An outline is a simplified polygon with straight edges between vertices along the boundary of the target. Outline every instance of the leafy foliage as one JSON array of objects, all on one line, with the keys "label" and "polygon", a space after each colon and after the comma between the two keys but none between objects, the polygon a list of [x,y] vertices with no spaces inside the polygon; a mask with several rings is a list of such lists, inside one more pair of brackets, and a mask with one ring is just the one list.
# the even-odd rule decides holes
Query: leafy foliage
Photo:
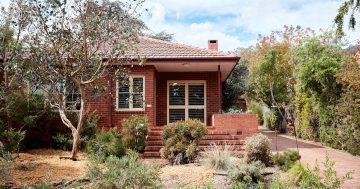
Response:
[{"label": "leafy foliage", "polygon": [[124,140],[127,144],[126,143],[127,147],[138,152],[143,152],[145,148],[146,139],[148,128],[148,121],[146,116],[139,116],[133,115],[128,118],[123,120],[122,122],[123,130],[123,136]]},{"label": "leafy foliage", "polygon": [[268,138],[264,135],[262,134],[258,134],[248,138],[245,142],[245,160],[249,163],[256,161],[259,161],[265,164],[265,165],[269,165],[270,164],[271,156],[271,151],[270,142]]},{"label": "leafy foliage", "polygon": [[264,117],[262,109],[262,107],[258,104],[252,101],[249,104],[249,110],[251,110],[251,112],[258,115],[259,120],[259,124],[262,125],[264,124]]},{"label": "leafy foliage", "polygon": [[248,61],[244,59],[245,60],[241,59],[239,63],[238,63],[229,77],[223,84],[222,87],[222,105],[224,110],[227,110],[234,107],[239,108],[237,102],[241,96],[245,94],[245,93],[248,89],[248,82],[247,84],[249,71],[248,68]]},{"label": "leafy foliage", "polygon": [[101,162],[105,161],[107,157],[112,156],[121,157],[125,155],[126,151],[126,147],[122,139],[122,135],[115,130],[115,128],[112,128],[108,131],[100,131],[100,132],[96,134],[95,138],[89,142],[87,146],[87,150],[90,155],[93,159]]},{"label": "leafy foliage", "polygon": [[121,158],[114,156],[110,156],[105,159],[104,164],[99,164],[96,162],[91,162],[87,174],[92,182],[91,188],[113,188],[117,189],[130,188],[134,189],[153,188],[161,188],[158,175],[158,168],[154,166],[144,164],[138,161],[138,155],[135,153],[129,153]]},{"label": "leafy foliage", "polygon": [[206,136],[207,130],[203,124],[198,120],[190,120],[185,121],[178,121],[169,125],[165,126],[163,131],[162,136],[164,147],[160,151],[162,157],[167,159],[173,164],[179,164],[188,163],[193,161],[196,155],[197,146],[203,136]]},{"label": "leafy foliage", "polygon": [[337,119],[339,123],[338,132],[339,139],[341,144],[341,148],[355,155],[360,155],[360,95],[358,91],[353,91],[349,90],[342,94],[342,98],[340,100],[336,110],[337,114]]},{"label": "leafy foliage", "polygon": [[290,169],[296,162],[296,161],[300,160],[301,156],[300,155],[297,151],[291,150],[287,150],[289,151],[285,151],[283,154],[277,153],[276,154],[272,156],[272,161],[273,163],[281,168],[281,170],[286,171]]},{"label": "leafy foliage", "polygon": [[360,4],[358,0],[354,1],[355,0],[345,0],[345,2],[339,7],[338,12],[334,20],[337,27],[336,30],[337,35],[341,36],[345,35],[344,30],[343,32],[344,24],[344,19],[346,15],[350,13],[350,14],[348,22],[349,28],[355,29],[356,23],[355,14],[359,11],[360,7]]},{"label": "leafy foliage", "polygon": [[167,33],[166,31],[162,31],[157,33],[152,33],[145,35],[148,37],[156,39],[165,41],[169,41],[170,42],[174,40],[174,34],[170,33]]}]

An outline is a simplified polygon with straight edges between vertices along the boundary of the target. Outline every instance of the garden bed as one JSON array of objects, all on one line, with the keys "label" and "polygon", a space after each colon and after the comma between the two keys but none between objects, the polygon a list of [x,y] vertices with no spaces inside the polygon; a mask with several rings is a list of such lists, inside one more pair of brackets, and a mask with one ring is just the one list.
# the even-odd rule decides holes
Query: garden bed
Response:
[{"label": "garden bed", "polygon": [[35,150],[32,150],[20,153],[18,158],[16,158],[15,164],[12,168],[13,177],[12,180],[12,184],[16,186],[21,186],[44,182],[59,182],[63,180],[71,180],[83,177],[85,174],[86,168],[88,161],[87,161],[84,153],[78,153],[78,161],[73,161],[69,159],[59,158],[62,157],[70,157],[71,152],[59,150],[49,149],[39,149]]}]

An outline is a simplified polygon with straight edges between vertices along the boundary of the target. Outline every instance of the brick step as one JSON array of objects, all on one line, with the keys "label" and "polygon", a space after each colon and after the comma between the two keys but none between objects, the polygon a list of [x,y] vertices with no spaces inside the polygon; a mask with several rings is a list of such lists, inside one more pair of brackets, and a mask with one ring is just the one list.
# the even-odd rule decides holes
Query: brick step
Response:
[{"label": "brick step", "polygon": [[160,152],[150,152],[146,151],[143,153],[143,157],[146,158],[160,158]]},{"label": "brick step", "polygon": [[161,136],[154,136],[148,135],[147,140],[148,141],[153,141],[160,140],[161,142],[162,138]]},{"label": "brick step", "polygon": [[163,142],[160,140],[152,140],[150,141],[146,141],[146,146],[149,146],[147,145],[152,146],[163,146]]},{"label": "brick step", "polygon": [[229,132],[227,131],[211,130],[208,130],[208,135],[229,135]]},{"label": "brick step", "polygon": [[148,136],[161,136],[162,134],[162,130],[156,130],[158,131],[152,130],[150,131],[148,131]]}]

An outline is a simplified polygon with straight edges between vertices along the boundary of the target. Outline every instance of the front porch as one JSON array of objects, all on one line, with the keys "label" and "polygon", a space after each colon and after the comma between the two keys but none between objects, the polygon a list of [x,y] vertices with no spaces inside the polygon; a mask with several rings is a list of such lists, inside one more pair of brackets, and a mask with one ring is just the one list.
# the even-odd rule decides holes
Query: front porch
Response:
[{"label": "front porch", "polygon": [[[242,155],[243,147],[242,147],[246,138],[258,133],[258,118],[256,114],[214,114],[211,118],[213,126],[207,126],[208,133],[200,142],[198,150],[203,150],[212,144],[225,145],[232,145],[237,152],[237,155]],[[160,150],[163,146],[162,139],[161,134],[162,136],[163,127],[156,127],[154,128],[150,128],[147,139],[144,155],[142,155],[146,158],[160,158]]]}]

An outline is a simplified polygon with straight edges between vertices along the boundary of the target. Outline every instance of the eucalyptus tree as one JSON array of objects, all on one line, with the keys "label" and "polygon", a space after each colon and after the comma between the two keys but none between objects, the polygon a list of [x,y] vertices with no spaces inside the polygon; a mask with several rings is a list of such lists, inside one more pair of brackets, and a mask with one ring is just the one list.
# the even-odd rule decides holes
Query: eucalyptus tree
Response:
[{"label": "eucalyptus tree", "polygon": [[336,25],[336,32],[339,36],[343,36],[344,34],[343,28],[344,26],[344,22],[346,15],[349,15],[348,25],[350,29],[355,29],[356,23],[357,25],[355,15],[360,13],[360,0],[345,0],[341,6],[339,7],[338,12],[334,20]]},{"label": "eucalyptus tree", "polygon": [[44,93],[49,104],[58,111],[63,124],[71,130],[73,139],[71,159],[76,160],[80,141],[80,133],[88,113],[88,100],[90,95],[97,94],[102,91],[107,91],[105,77],[126,77],[126,71],[121,65],[133,61],[134,56],[128,56],[128,54],[136,55],[136,50],[134,46],[138,41],[138,34],[145,25],[137,18],[141,15],[138,10],[144,1],[133,0],[126,2],[101,0],[22,0],[27,8],[20,10],[20,14],[29,16],[29,23],[25,30],[24,45],[27,50],[23,57],[22,69],[26,71],[25,77],[29,82],[31,86],[41,89]]}]

